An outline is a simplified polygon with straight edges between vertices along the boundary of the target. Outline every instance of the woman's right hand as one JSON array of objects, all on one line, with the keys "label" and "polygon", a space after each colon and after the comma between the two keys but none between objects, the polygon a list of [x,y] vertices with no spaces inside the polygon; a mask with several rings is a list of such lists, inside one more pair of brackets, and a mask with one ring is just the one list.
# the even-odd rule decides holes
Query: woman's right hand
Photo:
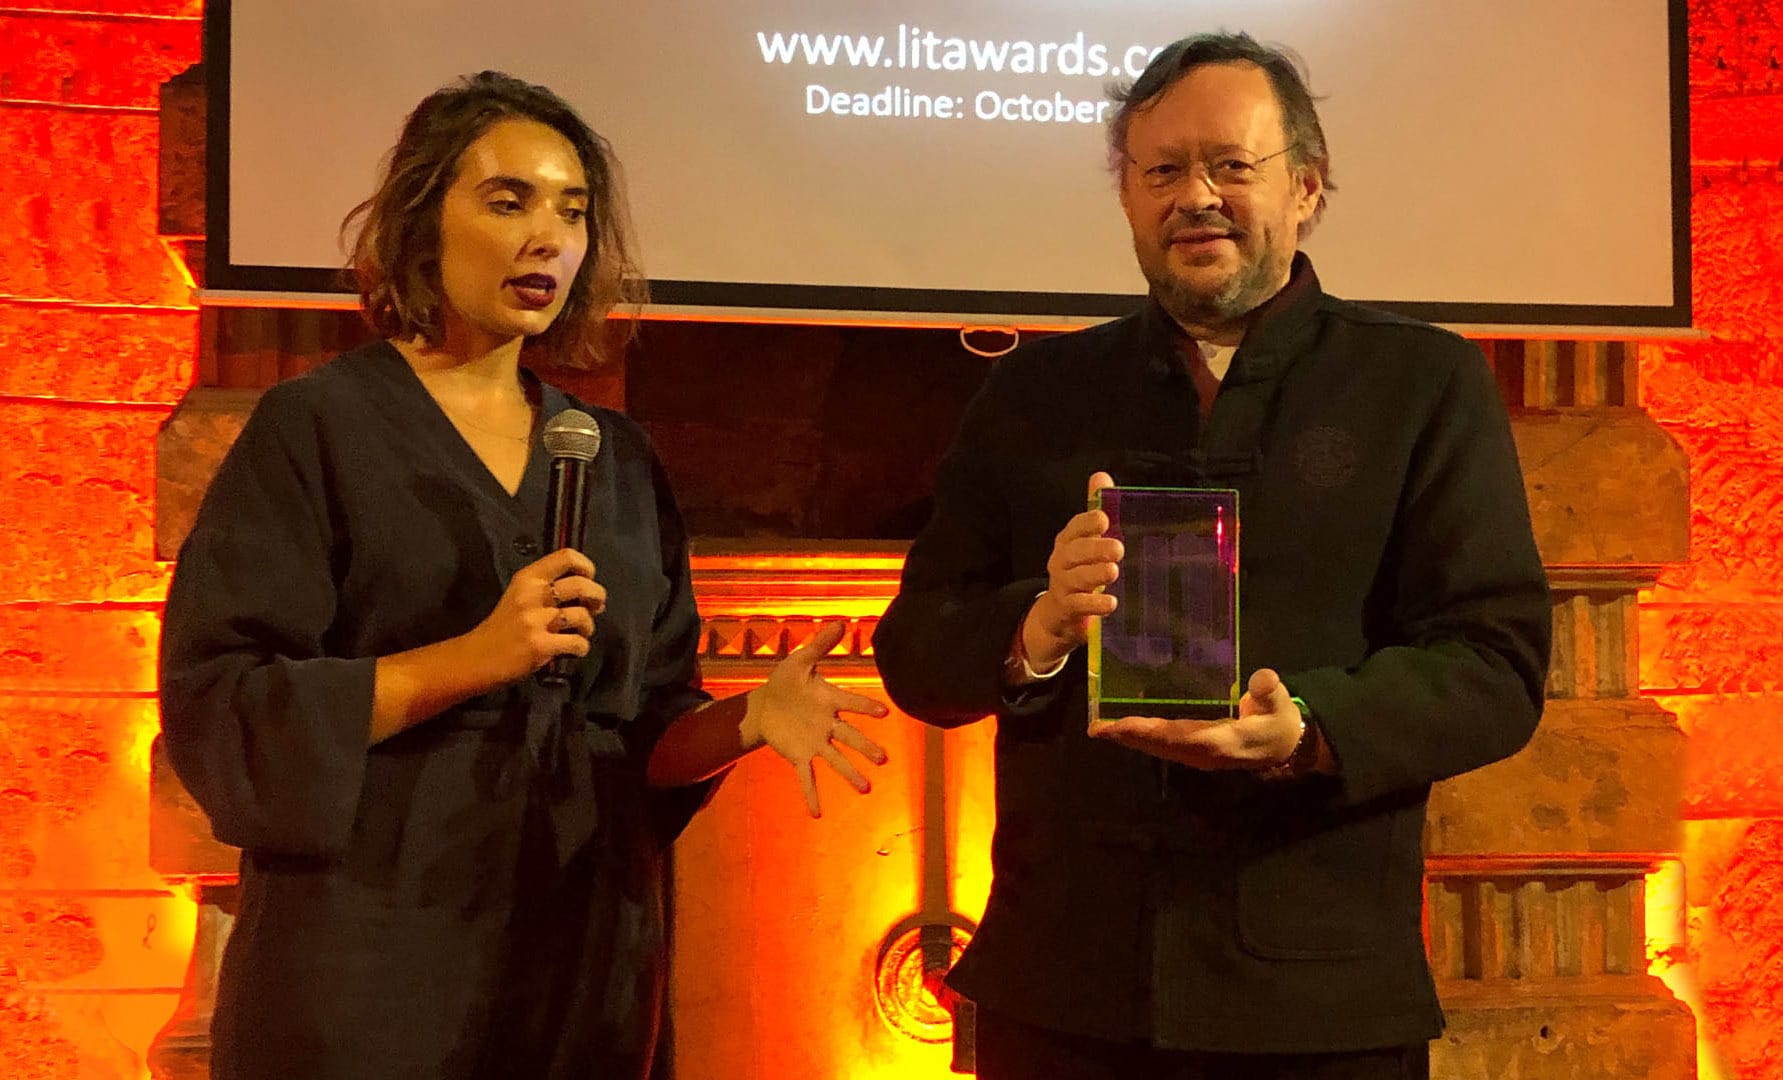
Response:
[{"label": "woman's right hand", "polygon": [[447,640],[377,659],[368,742],[374,744],[437,715],[467,698],[522,680],[559,655],[587,656],[594,616],[604,609],[607,590],[593,579],[595,568],[583,553],[563,548],[517,571],[491,613],[470,631]]},{"label": "woman's right hand", "polygon": [[559,655],[582,657],[589,653],[594,617],[604,609],[607,590],[594,579],[595,566],[582,552],[564,547],[515,572],[505,592],[489,615],[465,636],[476,644],[475,655],[487,659],[498,685],[523,679]]}]

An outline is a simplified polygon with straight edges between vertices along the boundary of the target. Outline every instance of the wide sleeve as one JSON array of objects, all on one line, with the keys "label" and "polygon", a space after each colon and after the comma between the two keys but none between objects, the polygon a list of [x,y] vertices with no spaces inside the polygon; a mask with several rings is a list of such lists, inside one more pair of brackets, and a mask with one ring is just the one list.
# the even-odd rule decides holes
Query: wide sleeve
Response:
[{"label": "wide sleeve", "polygon": [[1010,425],[1021,415],[1006,394],[1005,363],[998,364],[969,405],[957,436],[938,467],[932,517],[909,549],[898,592],[874,633],[875,660],[889,696],[908,715],[942,727],[960,726],[992,714],[1022,718],[1049,709],[1072,682],[1083,662],[1074,656],[1065,674],[1006,697],[1001,674],[1015,633],[1028,608],[1048,584],[1044,577],[1013,578],[1011,510],[995,465],[1021,441]]},{"label": "wide sleeve", "polygon": [[[653,618],[640,689],[639,709],[635,718],[622,729],[630,760],[647,763],[658,741],[671,723],[712,699],[702,687],[698,660],[702,625],[697,609],[689,560],[688,536],[665,471],[646,443],[645,449],[660,537],[661,571],[669,587]],[[676,838],[710,795],[721,776],[689,785],[650,792],[653,819],[664,844]]]},{"label": "wide sleeve", "polygon": [[277,386],[267,393],[222,463],[181,551],[166,604],[160,655],[160,703],[166,748],[177,775],[207,814],[219,841],[249,849],[314,856],[337,856],[346,849],[364,776],[376,658],[346,659],[324,655],[324,637],[335,617],[337,589],[331,573],[331,554],[337,540],[318,424],[299,396]]},{"label": "wide sleeve", "polygon": [[1551,618],[1546,578],[1533,537],[1525,491],[1507,417],[1484,359],[1468,345],[1414,447],[1386,567],[1391,583],[1383,634],[1395,644],[1376,650],[1354,669],[1322,668],[1285,674],[1285,681],[1316,714],[1340,764],[1340,802],[1353,803],[1424,786],[1509,756],[1529,741],[1541,715],[1549,658]]}]

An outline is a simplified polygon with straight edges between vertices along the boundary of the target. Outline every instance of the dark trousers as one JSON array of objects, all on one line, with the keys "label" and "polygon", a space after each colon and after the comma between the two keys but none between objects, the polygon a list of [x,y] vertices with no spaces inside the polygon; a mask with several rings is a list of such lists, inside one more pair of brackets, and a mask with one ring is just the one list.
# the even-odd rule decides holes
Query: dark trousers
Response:
[{"label": "dark trousers", "polygon": [[1202,1053],[1157,1049],[1146,1043],[1110,1041],[1039,1028],[979,1007],[976,1013],[976,1060],[978,1080],[1429,1080],[1429,1044],[1356,1052],[1298,1055]]}]

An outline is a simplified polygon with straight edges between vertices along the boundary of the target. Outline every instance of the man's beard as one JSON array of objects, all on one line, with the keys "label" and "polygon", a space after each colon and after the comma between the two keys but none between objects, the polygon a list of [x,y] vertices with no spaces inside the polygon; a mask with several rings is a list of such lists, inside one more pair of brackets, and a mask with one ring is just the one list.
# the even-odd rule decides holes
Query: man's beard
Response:
[{"label": "man's beard", "polygon": [[1238,321],[1278,293],[1293,255],[1279,256],[1267,242],[1259,258],[1245,263],[1211,294],[1172,273],[1167,260],[1155,269],[1141,266],[1159,305],[1179,323],[1188,326],[1213,326]]}]

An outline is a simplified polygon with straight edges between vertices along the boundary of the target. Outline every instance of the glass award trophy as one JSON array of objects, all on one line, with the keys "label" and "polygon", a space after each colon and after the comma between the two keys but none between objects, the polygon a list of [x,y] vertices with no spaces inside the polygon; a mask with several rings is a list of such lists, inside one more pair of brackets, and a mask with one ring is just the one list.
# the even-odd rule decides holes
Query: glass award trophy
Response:
[{"label": "glass award trophy", "polygon": [[1091,621],[1088,642],[1090,724],[1134,715],[1179,719],[1222,719],[1235,716],[1242,687],[1239,679],[1238,492],[1227,489],[1109,487],[1091,497],[1091,507],[1105,510],[1111,523],[1107,534],[1125,544],[1119,578],[1105,590],[1119,599],[1113,614]]}]

